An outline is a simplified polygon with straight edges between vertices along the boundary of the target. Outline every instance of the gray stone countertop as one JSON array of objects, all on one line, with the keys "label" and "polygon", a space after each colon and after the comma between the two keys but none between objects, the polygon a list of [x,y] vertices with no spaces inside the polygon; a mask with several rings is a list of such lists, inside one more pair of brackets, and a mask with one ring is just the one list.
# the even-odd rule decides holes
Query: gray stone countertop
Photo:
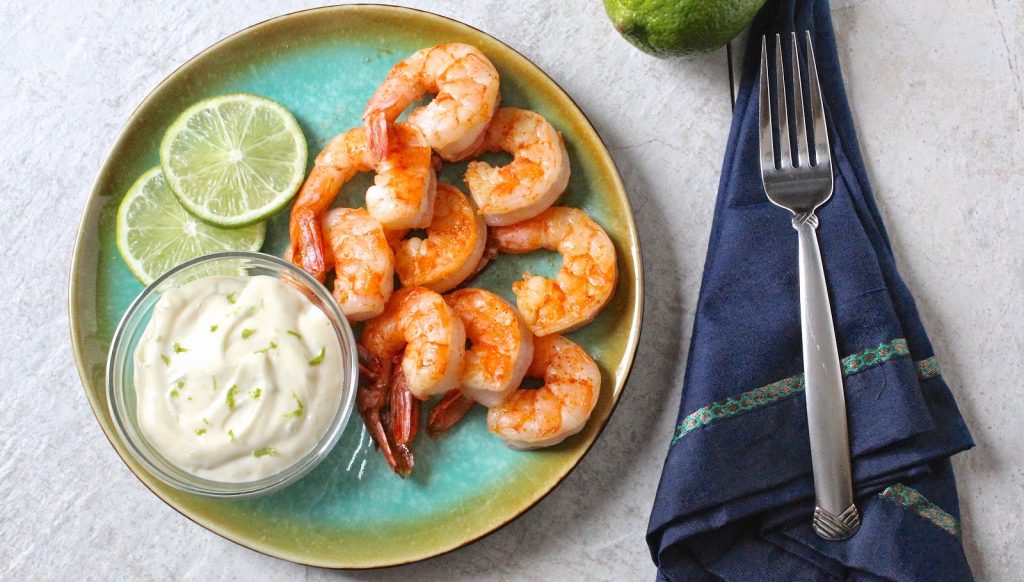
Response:
[{"label": "gray stone countertop", "polygon": [[[613,31],[598,1],[412,1],[411,5],[460,19],[500,38],[533,60],[575,97],[608,144],[628,188],[641,235],[647,277],[645,327],[632,378],[623,400],[593,451],[557,490],[519,520],[475,544],[440,558],[392,570],[351,573],[310,569],[248,551],[193,524],[157,499],[130,474],[100,432],[82,391],[68,340],[66,284],[78,220],[103,157],[135,105],[171,70],[215,41],[259,20],[314,5],[310,2],[176,1],[172,2],[6,0],[0,8],[0,182],[4,272],[0,282],[0,379],[0,579],[341,579],[650,580],[655,572],[644,542],[647,518],[673,426],[730,114],[725,53],[658,61],[633,49]],[[833,10],[843,64],[867,164],[903,275],[915,294],[943,370],[977,439],[978,448],[956,457],[966,548],[978,579],[1019,580],[1024,566],[1024,446],[1024,399],[1024,220],[1024,5],[1014,0],[834,0]]]}]

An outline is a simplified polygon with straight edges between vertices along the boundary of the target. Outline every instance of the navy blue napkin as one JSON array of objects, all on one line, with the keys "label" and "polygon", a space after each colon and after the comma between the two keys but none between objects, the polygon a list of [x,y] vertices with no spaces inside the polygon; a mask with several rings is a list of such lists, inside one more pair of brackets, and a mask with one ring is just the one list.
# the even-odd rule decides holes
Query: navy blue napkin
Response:
[{"label": "navy blue napkin", "polygon": [[[940,370],[910,293],[901,278],[866,175],[844,89],[827,0],[770,0],[754,22],[721,179],[691,342],[679,417],[652,512],[647,540],[662,580],[969,579],[971,575],[960,541],[958,501],[949,456],[974,445]],[[810,526],[814,503],[802,370],[796,238],[788,213],[768,203],[759,177],[758,92],[761,35],[808,30],[812,33],[829,126],[835,176],[834,197],[819,210],[818,236],[827,276],[844,376],[857,503],[863,517],[860,531],[848,541],[828,542],[817,538]]]}]

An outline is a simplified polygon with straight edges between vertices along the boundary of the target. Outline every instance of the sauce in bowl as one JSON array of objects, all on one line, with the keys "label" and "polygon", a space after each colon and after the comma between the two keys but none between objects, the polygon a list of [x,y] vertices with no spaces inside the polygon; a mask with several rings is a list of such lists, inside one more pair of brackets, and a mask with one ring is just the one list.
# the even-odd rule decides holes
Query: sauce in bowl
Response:
[{"label": "sauce in bowl", "polygon": [[134,377],[138,426],[150,444],[163,458],[192,475],[215,481],[235,483],[258,480],[282,472],[315,447],[328,430],[343,396],[338,374],[342,366],[341,344],[328,317],[298,290],[271,276],[228,277],[208,276],[167,291],[160,298],[134,353]]}]

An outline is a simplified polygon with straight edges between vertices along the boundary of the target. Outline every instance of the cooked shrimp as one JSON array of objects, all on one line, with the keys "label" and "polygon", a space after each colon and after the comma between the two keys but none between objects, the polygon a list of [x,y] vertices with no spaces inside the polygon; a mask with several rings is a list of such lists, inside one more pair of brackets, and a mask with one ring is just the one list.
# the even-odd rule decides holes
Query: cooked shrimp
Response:
[{"label": "cooked shrimp", "polygon": [[444,298],[462,319],[470,345],[465,354],[460,389],[447,392],[438,404],[432,408],[426,429],[432,437],[436,437],[461,420],[477,402],[485,406],[497,405],[520,385],[533,356],[533,337],[515,308],[497,295],[482,289],[469,288],[458,290]]},{"label": "cooked shrimp", "polygon": [[496,294],[482,289],[468,288],[456,291],[444,298],[462,320],[470,346],[466,353],[460,381],[463,394],[484,406],[494,406],[500,402],[520,385],[533,356],[533,336],[514,307]]},{"label": "cooked shrimp", "polygon": [[364,209],[336,208],[325,213],[322,222],[322,227],[330,248],[336,275],[333,287],[333,295],[350,321],[362,321],[380,315],[393,291],[394,258],[382,228]]},{"label": "cooked shrimp", "polygon": [[499,76],[493,65],[482,52],[470,45],[451,42],[420,50],[394,66],[385,80],[368,102],[363,117],[374,154],[380,159],[388,150],[388,128],[406,108],[428,93],[436,94],[431,102],[414,110],[407,120],[421,129],[431,147],[445,160],[452,161],[462,159],[473,153],[481,140],[485,128],[496,110],[499,99]]},{"label": "cooked shrimp", "polygon": [[531,331],[537,336],[573,330],[590,322],[609,301],[614,291],[617,274],[615,249],[604,229],[581,210],[564,207],[553,207],[538,216],[515,225],[491,228],[490,241],[500,253],[519,254],[543,248],[556,251],[562,255],[563,263],[554,280],[526,273],[523,279],[513,284],[518,307]]},{"label": "cooked shrimp", "polygon": [[511,108],[501,108],[495,114],[484,135],[479,151],[504,151],[513,155],[512,162],[502,167],[494,167],[483,161],[470,162],[464,178],[472,196],[490,226],[513,224],[534,217],[550,207],[565,190],[570,176],[570,164],[562,137],[547,120],[533,111]]},{"label": "cooked shrimp", "polygon": [[320,218],[333,202],[343,185],[357,173],[371,169],[373,162],[363,128],[356,128],[335,137],[318,156],[292,207],[289,230],[291,245],[286,255],[290,254],[292,261],[322,282],[332,265],[330,254],[326,253]]},{"label": "cooked shrimp", "polygon": [[431,150],[423,135],[416,127],[406,123],[394,124],[388,153],[377,166],[374,184],[366,191],[366,207],[371,216],[388,230],[419,228],[429,225],[432,217],[436,186],[435,173],[431,160]]},{"label": "cooked shrimp", "polygon": [[[382,314],[366,323],[361,335],[360,344],[375,360],[381,366],[404,349],[401,365],[410,392],[419,399],[450,390],[458,385],[465,349],[465,331],[462,321],[437,293],[421,287],[406,287],[394,293]],[[370,370],[377,375],[381,370]]]},{"label": "cooked shrimp", "polygon": [[289,229],[291,244],[289,252],[294,262],[322,282],[332,264],[322,232],[321,217],[327,211],[345,183],[358,173],[378,169],[375,184],[367,194],[367,204],[370,214],[387,228],[405,228],[425,226],[431,218],[434,192],[434,172],[430,162],[430,150],[422,143],[422,137],[414,127],[400,123],[394,126],[395,139],[385,159],[379,164],[375,163],[363,128],[355,128],[335,137],[318,156],[292,207]]},{"label": "cooked shrimp", "polygon": [[415,237],[395,242],[394,247],[397,273],[403,286],[422,286],[437,292],[443,292],[455,287],[473,273],[480,262],[486,245],[487,227],[469,199],[455,187],[444,183],[438,183],[433,218],[426,230],[427,238],[423,239]]},{"label": "cooked shrimp", "polygon": [[594,360],[578,345],[558,334],[536,338],[533,358],[526,376],[544,379],[545,384],[539,388],[523,388],[516,391],[499,404],[488,409],[488,429],[503,439],[506,445],[515,449],[530,449],[555,445],[581,430],[585,425],[599,398],[601,383],[601,374]]}]

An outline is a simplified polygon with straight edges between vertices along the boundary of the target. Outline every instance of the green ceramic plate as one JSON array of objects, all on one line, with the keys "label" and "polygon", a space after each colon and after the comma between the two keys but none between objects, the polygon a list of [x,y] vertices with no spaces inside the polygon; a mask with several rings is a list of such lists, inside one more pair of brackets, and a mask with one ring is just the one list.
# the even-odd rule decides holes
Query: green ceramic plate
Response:
[{"label": "green ceramic plate", "polygon": [[[484,536],[519,516],[546,495],[572,470],[595,441],[621,395],[639,338],[642,309],[642,277],[637,235],[627,197],[610,156],[591,124],[564,91],[523,56],[486,34],[458,22],[424,12],[385,6],[339,6],[290,14],[256,25],[217,43],[178,69],[148,96],[129,119],[97,178],[82,220],[71,272],[69,307],[74,352],[89,401],[111,444],[143,483],[174,508],[206,528],[256,551],[297,562],[324,567],[365,568],[407,563],[444,553]],[[296,484],[270,496],[241,502],[216,501],[187,495],[165,487],[128,456],[110,421],[104,388],[105,360],[114,328],[129,303],[142,289],[120,259],[115,244],[115,214],[122,195],[142,172],[158,163],[158,147],[165,128],[190,104],[213,95],[240,92],[259,94],[280,102],[296,115],[315,153],[334,135],[358,124],[363,107],[393,63],[420,48],[451,40],[472,43],[489,56],[501,74],[502,104],[537,110],[562,131],[572,161],[572,179],[561,203],[583,208],[605,227],[617,246],[620,281],[613,300],[592,325],[569,335],[598,361],[604,378],[600,400],[585,430],[555,448],[534,452],[512,452],[486,431],[484,411],[479,407],[447,436],[435,441],[421,434],[415,445],[417,464],[412,477],[403,481],[393,475],[373,447],[355,414],[338,445],[319,467]],[[553,275],[560,262],[556,254],[536,253],[518,257],[503,257],[474,283],[514,300],[509,284],[525,270]],[[287,240],[285,212],[270,222],[264,251],[280,254]],[[363,176],[346,187],[339,203],[359,205],[371,178]],[[463,163],[447,166],[440,177],[462,187]]]}]

